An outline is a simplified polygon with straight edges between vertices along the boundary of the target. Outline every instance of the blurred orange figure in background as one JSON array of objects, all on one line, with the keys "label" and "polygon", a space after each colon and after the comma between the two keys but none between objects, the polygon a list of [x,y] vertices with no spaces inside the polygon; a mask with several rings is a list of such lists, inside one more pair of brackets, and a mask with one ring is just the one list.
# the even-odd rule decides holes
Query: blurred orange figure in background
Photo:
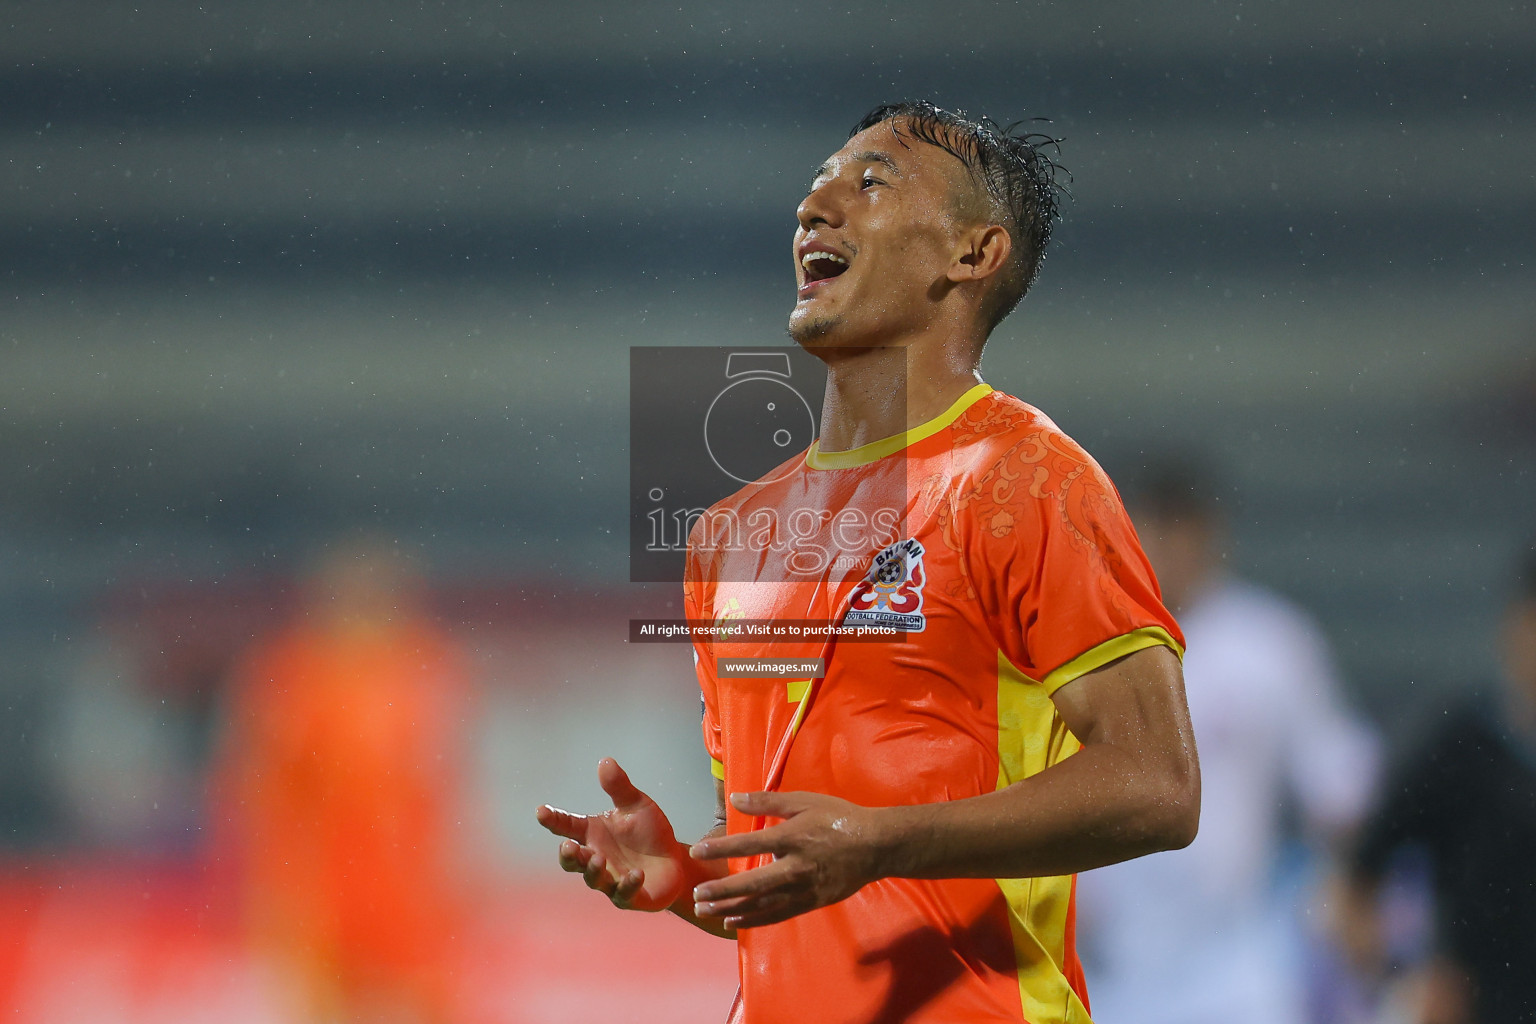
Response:
[{"label": "blurred orange figure in background", "polygon": [[418,584],[392,543],[360,539],[335,547],[321,559],[305,589],[300,613],[291,624],[247,653],[235,671],[220,770],[221,817],[239,871],[247,926],[258,955],[275,969],[302,1020],[434,1023],[454,1019],[453,948],[463,917],[453,869],[460,776],[457,761],[468,689],[465,666],[449,639],[418,606]]}]

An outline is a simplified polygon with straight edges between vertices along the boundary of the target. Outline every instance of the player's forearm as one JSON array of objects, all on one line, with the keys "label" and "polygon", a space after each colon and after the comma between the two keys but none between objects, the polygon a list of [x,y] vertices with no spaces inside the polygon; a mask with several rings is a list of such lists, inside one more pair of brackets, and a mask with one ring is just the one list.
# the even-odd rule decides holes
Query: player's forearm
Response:
[{"label": "player's forearm", "polygon": [[1194,837],[1199,815],[1199,779],[1193,758],[1174,757],[1161,767],[1139,764],[1124,751],[1107,745],[1091,745],[1047,770],[997,792],[947,803],[871,809],[868,828],[878,874],[887,877],[1029,877],[1070,874],[1154,852],[1186,846]]},{"label": "player's forearm", "polygon": [[[687,886],[681,896],[669,907],[668,911],[702,930],[719,937],[730,939],[736,938],[735,929],[725,927],[722,919],[718,917],[700,918],[695,911],[694,888],[702,883],[725,876],[728,872],[727,863],[723,861],[707,861],[695,859],[689,855],[687,847],[679,843],[679,852],[689,874]],[[722,822],[705,834],[700,840],[726,834],[726,825]]]},{"label": "player's forearm", "polygon": [[696,912],[743,929],[769,925],[846,898],[879,878],[1017,878],[1067,874],[1190,843],[1194,835],[1199,811],[1199,771],[1177,660],[1165,647],[1138,651],[1059,687],[1052,697],[1066,726],[1082,745],[1077,753],[999,792],[927,805],[868,808],[835,796],[805,791],[730,793],[729,804],[742,814],[778,821],[766,827],[700,841],[690,853],[702,860],[771,855],[765,864],[698,886]]},{"label": "player's forearm", "polygon": [[736,939],[736,931],[725,926],[723,919],[718,917],[702,918],[695,913],[695,903],[691,888],[689,893],[668,908],[670,912],[692,925],[712,935],[727,939]]},{"label": "player's forearm", "polygon": [[963,800],[916,807],[882,809],[872,817],[874,841],[885,844],[879,868],[883,874],[913,877],[1028,877],[1067,874],[1189,844],[1198,825],[1200,785],[1198,764],[1177,657],[1167,648],[1155,647],[1133,653],[1062,686],[1051,696],[1064,722],[1083,745],[1077,753],[1001,791]]}]

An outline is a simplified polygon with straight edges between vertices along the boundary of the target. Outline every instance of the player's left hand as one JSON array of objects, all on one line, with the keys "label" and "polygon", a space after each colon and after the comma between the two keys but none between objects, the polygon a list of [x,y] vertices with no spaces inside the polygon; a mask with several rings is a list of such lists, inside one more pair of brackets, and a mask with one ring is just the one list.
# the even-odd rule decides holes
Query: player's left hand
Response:
[{"label": "player's left hand", "polygon": [[693,845],[690,854],[698,860],[771,854],[773,859],[762,866],[703,883],[694,888],[696,916],[723,918],[726,929],[743,929],[778,923],[805,912],[840,901],[880,876],[876,811],[831,796],[808,792],[731,793],[731,804],[742,813],[782,821],[761,830],[707,838]]}]

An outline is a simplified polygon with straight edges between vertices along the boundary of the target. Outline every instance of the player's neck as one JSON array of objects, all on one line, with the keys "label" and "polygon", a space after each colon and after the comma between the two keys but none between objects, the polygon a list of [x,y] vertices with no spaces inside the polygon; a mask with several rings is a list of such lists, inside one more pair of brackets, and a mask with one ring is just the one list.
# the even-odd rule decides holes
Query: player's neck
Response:
[{"label": "player's neck", "polygon": [[911,346],[900,348],[873,348],[828,364],[828,379],[822,413],[819,449],[824,452],[847,451],[908,430],[940,415],[967,391],[981,382],[978,357],[957,351],[958,346]]}]

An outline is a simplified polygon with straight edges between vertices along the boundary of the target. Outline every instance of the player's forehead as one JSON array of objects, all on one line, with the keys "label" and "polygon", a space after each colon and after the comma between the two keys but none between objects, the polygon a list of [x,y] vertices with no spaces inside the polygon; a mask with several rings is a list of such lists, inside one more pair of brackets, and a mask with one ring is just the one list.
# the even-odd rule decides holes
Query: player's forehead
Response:
[{"label": "player's forehead", "polygon": [[854,135],[816,170],[813,177],[817,180],[836,175],[846,169],[854,169],[870,164],[880,165],[887,172],[906,179],[931,179],[948,187],[956,186],[966,173],[964,166],[955,156],[940,147],[913,137],[910,133],[900,130],[904,122],[898,119],[880,122]]}]

